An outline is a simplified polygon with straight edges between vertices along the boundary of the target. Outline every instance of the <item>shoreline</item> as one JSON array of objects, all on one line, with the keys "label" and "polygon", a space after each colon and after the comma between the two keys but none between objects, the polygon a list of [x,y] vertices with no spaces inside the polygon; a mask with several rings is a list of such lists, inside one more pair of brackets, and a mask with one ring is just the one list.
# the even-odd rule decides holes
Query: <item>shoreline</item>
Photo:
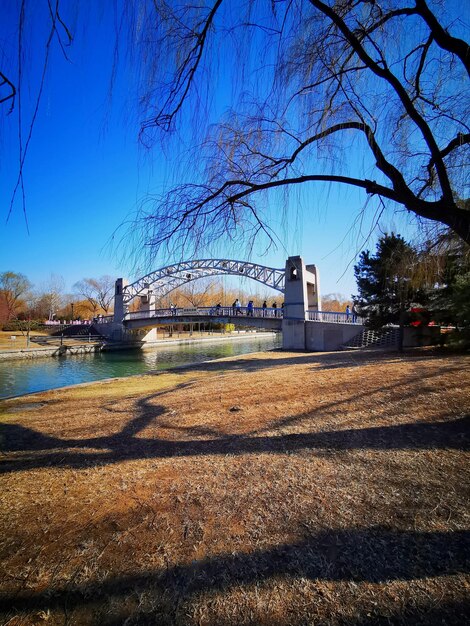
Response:
[{"label": "shoreline", "polygon": [[164,339],[145,343],[139,342],[125,343],[113,345],[100,342],[93,342],[81,344],[44,347],[23,348],[15,350],[0,350],[0,362],[4,361],[30,359],[37,359],[49,357],[58,357],[73,356],[97,352],[104,352],[140,350],[150,350],[158,347],[172,345],[181,345],[199,343],[228,341],[251,338],[271,337],[277,333],[269,331],[265,332],[253,331],[255,332],[239,331],[236,334],[190,338]]},{"label": "shoreline", "polygon": [[[228,356],[182,364],[172,366],[165,369],[155,369],[144,372],[132,374],[125,376],[117,376],[87,381],[63,386],[53,387],[46,389],[0,397],[0,404],[4,401],[8,401],[61,390],[71,389],[115,381],[123,380],[148,376],[163,375],[174,371],[189,370],[195,370],[199,367],[214,363],[235,360],[248,354],[253,355],[280,350],[278,347],[265,350],[256,350],[252,352]],[[186,340],[181,343],[191,343]],[[262,335],[258,332],[258,339]],[[267,333],[262,334],[267,338]],[[165,345],[169,342],[161,342]],[[176,342],[171,341],[174,346]]]},{"label": "shoreline", "polygon": [[[219,362],[228,362],[236,360],[242,357],[257,355],[280,351],[279,347],[266,350],[260,350],[248,353],[244,353],[226,357],[222,357],[189,363],[176,365],[167,369],[161,369],[149,370],[143,373],[131,374],[127,376],[119,376],[100,379],[47,389],[38,391],[34,391],[16,395],[0,397],[0,402],[18,399],[51,392],[66,390],[118,381],[149,376],[157,376],[169,374],[175,371],[188,370],[197,370],[198,368]],[[324,353],[314,353],[320,355]]]}]

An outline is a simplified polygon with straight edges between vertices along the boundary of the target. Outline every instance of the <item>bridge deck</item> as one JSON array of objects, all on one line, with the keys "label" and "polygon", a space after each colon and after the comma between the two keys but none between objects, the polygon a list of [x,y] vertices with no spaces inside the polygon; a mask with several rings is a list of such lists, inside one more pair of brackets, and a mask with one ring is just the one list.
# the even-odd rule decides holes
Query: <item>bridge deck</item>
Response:
[{"label": "bridge deck", "polygon": [[[146,310],[129,313],[124,317],[123,323],[129,328],[136,328],[150,325],[176,323],[192,323],[206,321],[225,323],[232,323],[238,325],[264,327],[274,329],[281,329],[283,318],[288,318],[283,308],[239,307],[228,307],[216,306],[214,307],[166,308]],[[362,326],[363,320],[351,314],[325,311],[306,311],[306,317],[308,321],[320,323],[348,324]]]},{"label": "bridge deck", "polygon": [[123,322],[127,328],[131,329],[158,324],[185,324],[207,322],[227,324],[231,323],[238,326],[252,326],[274,330],[281,330],[282,322],[282,309],[270,309],[239,307],[199,307],[197,308],[181,308],[159,309],[129,313],[125,316]]},{"label": "bridge deck", "polygon": [[137,319],[144,317],[179,317],[184,316],[213,317],[236,317],[277,318],[282,318],[283,312],[283,308],[268,308],[254,307],[250,309],[249,307],[239,307],[216,306],[212,307],[201,307],[167,308],[153,309],[149,311],[140,311],[129,313],[124,317],[125,321]]}]

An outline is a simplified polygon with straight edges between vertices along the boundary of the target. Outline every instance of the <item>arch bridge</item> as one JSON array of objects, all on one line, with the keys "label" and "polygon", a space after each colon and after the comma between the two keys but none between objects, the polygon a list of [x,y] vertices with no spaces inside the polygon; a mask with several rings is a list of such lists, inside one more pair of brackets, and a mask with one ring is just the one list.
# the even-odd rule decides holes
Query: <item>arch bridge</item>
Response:
[{"label": "arch bridge", "polygon": [[[331,314],[322,312],[318,268],[314,265],[306,265],[299,255],[287,259],[284,269],[273,268],[250,262],[227,259],[205,259],[185,261],[158,269],[129,284],[120,277],[116,282],[114,316],[106,322],[108,336],[117,339],[126,335],[126,331],[141,328],[151,328],[161,324],[179,322],[184,323],[194,321],[202,316],[207,320],[234,323],[241,326],[256,326],[262,328],[281,329],[283,334],[283,348],[288,349],[307,349],[320,350],[338,347],[358,332],[355,321],[341,313]],[[199,279],[217,275],[231,275],[249,278],[283,294],[284,304],[283,310],[269,309],[242,310],[238,312],[231,307],[186,309],[162,309],[156,307],[157,301],[186,284]],[[136,297],[140,298],[140,311],[133,313],[128,312],[130,302]]]},{"label": "arch bridge", "polygon": [[272,268],[249,262],[226,259],[203,259],[182,262],[164,267],[148,274],[128,285],[122,285],[123,301],[125,305],[136,297],[140,296],[144,298],[152,296],[154,300],[163,298],[174,290],[190,282],[203,278],[219,275],[229,275],[247,277],[284,294],[285,269]]}]

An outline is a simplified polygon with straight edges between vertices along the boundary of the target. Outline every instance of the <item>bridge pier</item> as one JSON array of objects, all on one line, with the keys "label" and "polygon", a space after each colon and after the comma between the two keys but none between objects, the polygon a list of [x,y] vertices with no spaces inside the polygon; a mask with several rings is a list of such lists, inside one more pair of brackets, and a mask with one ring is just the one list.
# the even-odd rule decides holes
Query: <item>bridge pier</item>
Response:
[{"label": "bridge pier", "polygon": [[284,291],[285,295],[282,327],[283,339],[283,350],[307,350],[307,335],[306,330],[307,310],[314,310],[321,311],[321,300],[318,268],[314,265],[306,265],[300,256],[288,257],[286,262]]}]

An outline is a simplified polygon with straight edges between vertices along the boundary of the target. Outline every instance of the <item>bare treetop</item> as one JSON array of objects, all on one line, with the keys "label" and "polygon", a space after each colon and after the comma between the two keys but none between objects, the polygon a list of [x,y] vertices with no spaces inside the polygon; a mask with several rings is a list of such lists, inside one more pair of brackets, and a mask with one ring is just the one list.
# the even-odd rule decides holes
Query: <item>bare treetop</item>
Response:
[{"label": "bare treetop", "polygon": [[[385,203],[404,208],[415,215],[445,224],[470,242],[470,213],[459,205],[468,184],[468,145],[470,141],[468,83],[470,48],[462,38],[464,27],[457,16],[446,15],[444,3],[417,0],[406,5],[395,0],[380,2],[359,1],[325,2],[314,0],[284,3],[248,2],[237,12],[231,2],[216,1],[211,6],[156,2],[160,28],[151,59],[152,73],[148,78],[142,134],[153,128],[164,133],[185,126],[187,120],[223,73],[232,78],[238,73],[244,80],[232,100],[232,108],[208,128],[197,122],[202,139],[194,153],[201,169],[146,208],[142,213],[143,239],[156,251],[164,242],[182,248],[203,246],[221,237],[251,239],[263,233],[272,239],[273,233],[263,213],[260,193],[320,181],[362,188],[365,197],[377,196],[380,208]],[[154,65],[159,49],[169,61],[158,69]],[[144,28],[153,28],[155,21],[149,21]]]},{"label": "bare treetop", "polygon": [[[162,245],[188,256],[219,241],[251,245],[258,238],[273,242],[277,236],[268,206],[284,198],[288,190],[319,182],[360,189],[365,201],[375,199],[377,220],[387,206],[448,226],[470,243],[470,214],[465,203],[468,193],[470,47],[467,42],[468,31],[456,4],[437,0],[294,0],[290,2],[214,0],[210,3],[167,0],[116,3],[117,42],[113,77],[120,70],[120,58],[131,64],[125,78],[135,80],[132,90],[140,116],[139,135],[143,143],[153,148],[155,140],[169,138],[169,156],[179,151],[182,137],[192,145],[185,163],[177,162],[178,184],[157,198],[148,198],[130,229],[135,245],[153,258]],[[74,40],[57,2],[50,16],[51,35],[48,44],[57,38],[62,48]],[[0,67],[4,112],[21,99],[21,87],[10,73]],[[24,144],[17,187],[23,189],[22,170],[30,135]],[[23,24],[25,4],[20,2],[19,25]]]},{"label": "bare treetop", "polygon": [[108,275],[104,275],[98,278],[85,278],[75,284],[74,289],[78,295],[88,301],[94,315],[100,309],[107,314],[111,307],[114,295],[114,291],[115,279]]}]

